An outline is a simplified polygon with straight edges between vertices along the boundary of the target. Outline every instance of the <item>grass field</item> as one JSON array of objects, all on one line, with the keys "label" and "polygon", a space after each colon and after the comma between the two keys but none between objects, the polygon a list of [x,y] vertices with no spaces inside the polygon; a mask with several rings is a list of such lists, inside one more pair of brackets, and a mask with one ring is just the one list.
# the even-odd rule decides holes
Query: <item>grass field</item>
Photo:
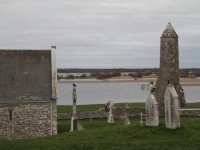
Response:
[{"label": "grass field", "polygon": [[200,117],[181,117],[181,128],[174,130],[170,130],[165,128],[164,118],[160,118],[160,125],[157,127],[146,127],[145,124],[140,125],[138,118],[131,119],[131,126],[124,126],[122,120],[118,120],[113,124],[108,124],[105,119],[99,119],[93,120],[93,123],[90,123],[89,120],[79,120],[85,129],[84,131],[69,132],[70,126],[70,120],[58,121],[58,135],[34,139],[9,141],[7,140],[0,140],[0,150],[59,150],[121,150],[144,149],[163,150],[161,149],[170,150],[198,150],[200,146]]},{"label": "grass field", "polygon": [[[198,150],[200,147],[200,117],[181,117],[181,128],[173,130],[167,129],[166,130],[165,123],[163,116],[160,120],[160,125],[157,127],[145,127],[145,117],[144,119],[144,123],[140,125],[140,118],[135,118],[131,119],[131,126],[124,126],[124,122],[121,120],[114,120],[117,121],[113,124],[108,124],[106,119],[93,119],[93,123],[90,123],[89,119],[79,120],[85,129],[84,131],[69,132],[70,128],[70,120],[58,120],[58,134],[53,136],[44,137],[35,139],[19,140],[15,140],[11,141],[7,140],[0,140],[0,150],[108,150],[131,150],[135,149],[172,150]],[[105,105],[99,104],[97,105],[86,105],[78,106],[78,111],[88,111],[97,110]],[[71,112],[71,106],[58,106],[58,111],[63,112]],[[187,104],[187,108],[200,108],[200,103],[191,103]],[[143,103],[129,103],[129,107],[143,107],[146,105]],[[117,107],[123,107],[125,103],[114,104]]]},{"label": "grass field", "polygon": [[[96,111],[100,109],[100,108],[104,108],[105,105],[103,104],[93,104],[91,105],[77,105],[77,112],[81,112],[92,111]],[[72,106],[70,105],[58,105],[57,108],[57,112],[60,113],[68,113],[72,112]],[[145,107],[145,103],[129,103],[129,105],[128,103],[129,107]],[[113,105],[115,105],[115,107],[124,107],[125,105],[125,103],[117,103]]]},{"label": "grass field", "polygon": [[[100,110],[98,109],[104,107],[104,104],[95,104],[93,105],[78,105],[77,108],[77,112],[93,111],[95,111]],[[64,105],[61,105],[57,106],[57,112],[60,113],[68,113],[72,112],[72,108],[71,104],[69,107],[69,105],[65,106]],[[145,103],[128,103],[129,107],[145,107]],[[200,103],[188,103],[187,106],[187,108],[200,108]],[[115,105],[115,107],[124,107],[125,105],[125,103],[117,103],[113,105]]]}]

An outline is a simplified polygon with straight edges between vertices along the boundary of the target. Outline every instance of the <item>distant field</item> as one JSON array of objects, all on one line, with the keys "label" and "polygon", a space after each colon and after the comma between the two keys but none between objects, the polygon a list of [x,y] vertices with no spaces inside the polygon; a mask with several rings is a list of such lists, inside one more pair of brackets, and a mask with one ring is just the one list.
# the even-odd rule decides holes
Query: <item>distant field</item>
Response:
[{"label": "distant field", "polygon": [[58,121],[58,135],[50,136],[41,138],[25,140],[16,140],[12,141],[6,140],[0,140],[0,150],[131,150],[135,149],[150,150],[150,149],[155,150],[198,150],[200,147],[200,117],[181,117],[181,128],[173,130],[166,129],[165,125],[164,118],[160,118],[160,125],[157,127],[146,127],[145,123],[141,125],[139,122],[140,118],[131,119],[131,126],[124,126],[123,124],[124,122],[120,120],[114,120],[117,122],[113,124],[108,124],[105,119],[94,119],[92,124],[88,120],[78,120],[83,126],[86,130],[74,132],[69,132],[70,128],[70,120]]},{"label": "distant field", "polygon": [[[95,111],[99,110],[100,108],[104,107],[104,104],[94,104],[92,105],[78,105],[77,108],[77,112]],[[58,105],[57,108],[57,112],[60,113],[68,113],[72,112],[72,106],[67,105],[63,106],[65,105]],[[145,107],[145,103],[128,103],[129,107]],[[187,103],[187,108],[200,108],[200,103]],[[117,103],[113,105],[115,105],[115,107],[124,107],[125,105],[125,103]]]}]

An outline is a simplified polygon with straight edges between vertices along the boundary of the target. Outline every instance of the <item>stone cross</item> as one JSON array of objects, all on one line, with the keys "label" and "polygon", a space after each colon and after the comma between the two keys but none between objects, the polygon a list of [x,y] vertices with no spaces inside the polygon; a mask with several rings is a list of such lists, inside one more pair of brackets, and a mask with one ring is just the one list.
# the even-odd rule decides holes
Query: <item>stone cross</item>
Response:
[{"label": "stone cross", "polygon": [[76,101],[77,97],[76,90],[76,86],[73,86],[73,92],[72,96],[73,102],[73,111],[71,121],[71,131],[70,129],[71,132],[77,130],[77,123],[76,108]]},{"label": "stone cross", "polygon": [[109,110],[108,119],[108,123],[114,123],[114,117],[113,119],[112,109],[114,109],[114,105],[112,101],[110,101],[107,103]]},{"label": "stone cross", "polygon": [[180,128],[180,117],[179,110],[178,95],[173,85],[172,84],[168,84],[165,91],[164,98],[165,113],[165,117],[166,127],[170,129]]},{"label": "stone cross", "polygon": [[73,100],[73,115],[76,115],[76,102],[77,96],[76,91],[76,87],[74,85],[73,90],[72,98]]},{"label": "stone cross", "polygon": [[128,108],[128,103],[126,103],[125,106],[125,118],[124,125],[130,125],[129,115],[128,110],[129,106]]},{"label": "stone cross", "polygon": [[158,126],[159,124],[158,108],[158,104],[155,97],[155,85],[152,83],[151,82],[149,86],[150,88],[150,93],[148,98],[146,102],[146,126]]}]

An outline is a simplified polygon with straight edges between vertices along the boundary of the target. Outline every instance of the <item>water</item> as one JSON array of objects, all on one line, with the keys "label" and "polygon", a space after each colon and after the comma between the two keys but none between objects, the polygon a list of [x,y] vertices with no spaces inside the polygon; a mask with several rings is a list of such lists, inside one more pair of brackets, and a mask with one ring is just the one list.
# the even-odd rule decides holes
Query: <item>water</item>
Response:
[{"label": "water", "polygon": [[[141,89],[141,85],[146,84],[148,84],[148,82],[116,82],[114,83],[76,83],[77,87],[77,105],[92,104],[103,104],[107,103],[107,101],[111,100],[115,103],[126,102],[145,102],[148,96],[149,92],[147,91],[142,91]],[[72,105],[72,90],[73,88],[71,83],[58,83],[58,102],[57,100],[58,105]],[[200,86],[185,86],[183,87],[185,94],[186,102],[200,102]]]}]

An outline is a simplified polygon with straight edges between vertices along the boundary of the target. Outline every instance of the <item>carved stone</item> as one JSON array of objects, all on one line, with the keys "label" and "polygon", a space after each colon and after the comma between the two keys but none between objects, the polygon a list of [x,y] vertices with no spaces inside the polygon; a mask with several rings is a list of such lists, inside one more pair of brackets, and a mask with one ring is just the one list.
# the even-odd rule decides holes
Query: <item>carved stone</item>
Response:
[{"label": "carved stone", "polygon": [[158,126],[159,124],[158,108],[158,104],[156,100],[154,92],[150,92],[150,94],[146,102],[146,126]]},{"label": "carved stone", "polygon": [[114,105],[112,101],[108,101],[108,103],[106,105],[105,111],[108,107],[108,112],[109,110],[108,114],[108,118],[107,122],[110,123],[114,123],[114,117],[113,119],[112,109],[114,109]]},{"label": "carved stone", "polygon": [[128,111],[128,103],[126,103],[125,106],[125,118],[124,125],[130,125],[130,123]]},{"label": "carved stone", "polygon": [[84,129],[80,123],[78,123],[78,120],[76,112],[76,102],[77,96],[76,92],[76,88],[74,85],[73,90],[72,98],[73,100],[73,111],[71,119],[71,127],[70,132],[75,131],[79,131]]},{"label": "carved stone", "polygon": [[165,115],[165,117],[166,127],[172,129],[179,128],[180,126],[180,117],[179,113],[178,98],[177,91],[176,93],[175,89],[172,84],[168,84],[170,85],[167,85],[164,96]]}]

